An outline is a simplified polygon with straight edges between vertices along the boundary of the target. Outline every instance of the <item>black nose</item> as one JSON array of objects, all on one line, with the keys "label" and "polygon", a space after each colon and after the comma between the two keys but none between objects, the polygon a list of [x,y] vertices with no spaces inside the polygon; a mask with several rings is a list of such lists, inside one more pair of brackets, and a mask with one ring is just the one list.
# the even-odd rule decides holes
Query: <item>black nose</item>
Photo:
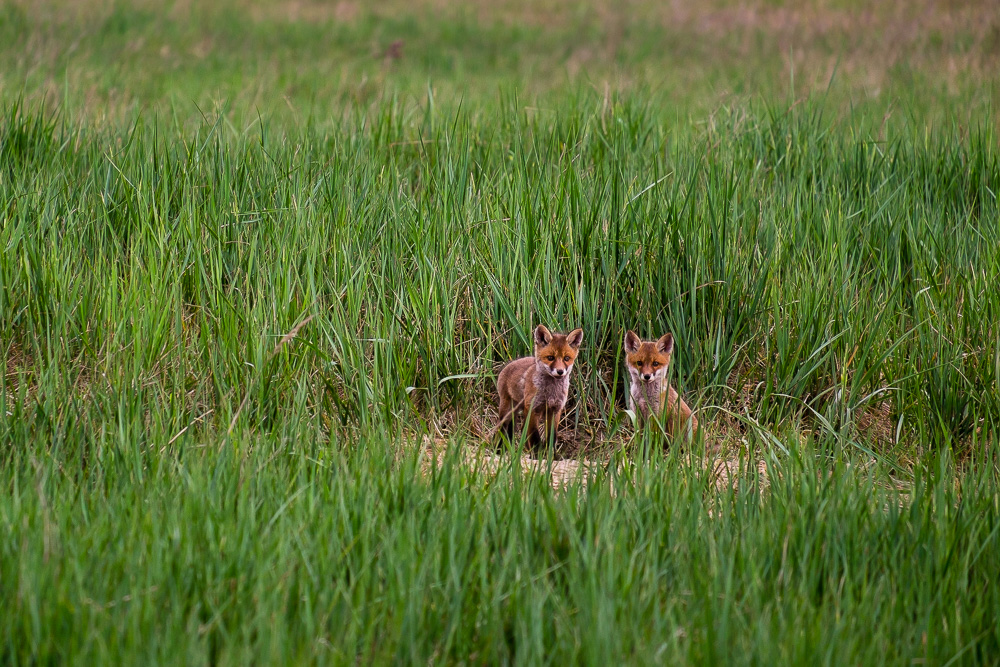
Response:
[{"label": "black nose", "polygon": [[558,369],[557,368],[556,373],[558,376],[562,376],[565,372],[564,369]]},{"label": "black nose", "polygon": [[650,374],[645,374],[644,377],[644,379],[648,380],[651,379],[652,375]]}]

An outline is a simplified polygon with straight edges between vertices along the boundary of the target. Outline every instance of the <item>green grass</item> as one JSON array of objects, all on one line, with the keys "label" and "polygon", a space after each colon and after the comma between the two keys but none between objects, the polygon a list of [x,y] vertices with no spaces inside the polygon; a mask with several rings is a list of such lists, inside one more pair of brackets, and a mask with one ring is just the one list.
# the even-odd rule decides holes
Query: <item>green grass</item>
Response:
[{"label": "green grass", "polygon": [[[233,1],[217,11],[125,4],[60,11],[7,3],[0,17],[0,434],[0,652],[5,663],[459,662],[996,664],[1000,653],[1000,157],[993,105],[996,81],[973,67],[952,80],[912,53],[885,72],[886,97],[864,99],[848,64],[876,53],[877,40],[854,34],[842,47],[820,40],[806,58],[843,54],[845,77],[795,85],[771,45],[719,51],[712,41],[687,54],[705,80],[659,73],[675,52],[655,49],[663,35],[642,11],[617,31],[595,2],[550,30],[498,13],[360,12],[349,20],[267,21]],[[540,321],[557,330],[585,329],[560,455],[587,459],[579,478],[556,490],[547,471],[525,472],[511,451],[484,465],[471,464],[495,418],[494,378],[502,363],[529,350],[531,328]],[[687,448],[632,435],[623,401],[622,335],[630,327],[649,338],[671,330],[677,342],[673,376],[706,428]],[[992,63],[989,30],[931,40],[947,57]],[[577,79],[560,71],[569,49],[607,49],[610,38],[617,61],[585,64]],[[371,58],[372,47],[409,30],[399,62]],[[215,53],[170,68],[169,53],[189,53],[210,35]],[[344,53],[364,53],[333,78],[326,77]],[[742,60],[747,48],[760,60],[755,75]],[[723,480],[713,473],[713,455],[729,466]]]},{"label": "green grass", "polygon": [[319,443],[311,426],[302,424],[214,451],[183,448],[168,456],[130,442],[109,442],[89,465],[63,456],[72,473],[61,471],[42,455],[7,466],[11,489],[0,510],[5,534],[3,562],[5,659],[15,661],[239,663],[305,661],[496,662],[608,662],[907,663],[920,657],[930,662],[994,662],[998,648],[996,566],[999,556],[995,477],[978,470],[957,476],[945,457],[920,474],[906,494],[884,488],[877,473],[809,452],[773,462],[770,488],[761,486],[753,472],[741,474],[739,488],[717,487],[675,455],[592,480],[588,488],[554,492],[545,478],[525,478],[507,471],[494,478],[465,471],[454,458],[431,478],[417,472],[413,456],[391,459],[392,433],[372,432],[357,438]]}]

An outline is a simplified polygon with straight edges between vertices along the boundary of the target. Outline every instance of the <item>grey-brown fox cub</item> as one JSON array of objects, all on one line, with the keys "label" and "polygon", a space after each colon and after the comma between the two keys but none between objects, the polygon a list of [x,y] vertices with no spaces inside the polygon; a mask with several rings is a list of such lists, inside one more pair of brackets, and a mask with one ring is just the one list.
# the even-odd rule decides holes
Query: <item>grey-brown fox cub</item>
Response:
[{"label": "grey-brown fox cub", "polygon": [[496,432],[504,431],[511,440],[514,434],[514,416],[519,412],[526,413],[529,442],[533,447],[543,440],[555,443],[557,427],[568,396],[569,376],[583,340],[583,329],[576,329],[567,334],[552,333],[543,325],[538,325],[534,331],[535,356],[524,357],[511,362],[502,369],[497,381],[500,420]]}]

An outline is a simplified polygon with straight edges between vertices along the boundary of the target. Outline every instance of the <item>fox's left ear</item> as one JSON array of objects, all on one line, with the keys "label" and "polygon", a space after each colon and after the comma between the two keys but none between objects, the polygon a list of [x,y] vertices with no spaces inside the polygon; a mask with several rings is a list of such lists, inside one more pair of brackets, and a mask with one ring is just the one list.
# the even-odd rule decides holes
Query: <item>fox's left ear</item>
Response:
[{"label": "fox's left ear", "polygon": [[583,332],[581,328],[577,328],[569,333],[567,336],[567,342],[572,348],[577,349],[581,346],[583,339]]},{"label": "fox's left ear", "polygon": [[673,337],[671,333],[667,333],[657,341],[657,350],[663,354],[669,354],[672,352],[674,343]]}]

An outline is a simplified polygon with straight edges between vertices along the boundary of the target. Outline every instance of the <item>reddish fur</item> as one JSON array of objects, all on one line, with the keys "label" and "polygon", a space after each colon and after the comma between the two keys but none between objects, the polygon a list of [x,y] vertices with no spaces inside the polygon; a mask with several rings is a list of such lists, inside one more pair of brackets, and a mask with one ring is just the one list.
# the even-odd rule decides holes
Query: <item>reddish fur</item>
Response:
[{"label": "reddish fur", "polygon": [[666,372],[672,357],[673,339],[671,334],[667,334],[657,341],[641,341],[635,333],[628,331],[625,341],[626,363],[631,378],[630,393],[630,405],[634,404],[637,416],[642,420],[649,419],[650,413],[663,419],[663,425],[669,434],[677,433],[690,420],[693,432],[698,430],[698,420],[689,407],[669,383],[666,378]]}]

